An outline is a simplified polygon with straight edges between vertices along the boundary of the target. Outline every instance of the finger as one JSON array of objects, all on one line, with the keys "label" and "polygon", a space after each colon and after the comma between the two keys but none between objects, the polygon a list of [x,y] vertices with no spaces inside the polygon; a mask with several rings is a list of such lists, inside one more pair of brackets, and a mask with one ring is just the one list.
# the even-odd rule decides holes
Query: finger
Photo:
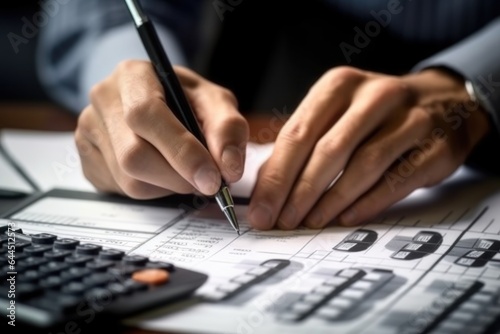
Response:
[{"label": "finger", "polygon": [[79,128],[76,129],[74,139],[80,158],[82,171],[86,179],[88,179],[97,190],[102,192],[117,193],[124,195],[112,176],[105,160],[97,146],[94,145],[84,136]]},{"label": "finger", "polygon": [[[392,111],[399,110],[407,104],[408,95],[398,80],[391,79],[382,79],[368,83],[359,90],[356,95],[362,95],[362,98],[354,98],[354,102],[342,116],[317,143],[309,160],[295,186],[282,212],[278,221],[279,226],[286,229],[295,228],[301,221],[304,216],[320,198],[331,184],[333,180],[337,178],[358,146],[362,145],[380,126]],[[320,221],[311,222],[309,223],[319,225]],[[321,218],[319,212],[317,217],[312,216],[311,218]],[[405,151],[397,151],[397,155]]]},{"label": "finger", "polygon": [[217,166],[207,149],[190,133],[186,129],[166,105],[162,87],[155,74],[150,63],[142,63],[135,62],[122,64],[127,68],[119,73],[128,73],[119,79],[121,100],[127,125],[138,135],[155,147],[174,170],[193,186],[197,188],[202,194],[213,195],[220,187],[221,175]]},{"label": "finger", "polygon": [[[460,161],[449,159],[450,153],[443,140],[440,142],[435,142],[431,149],[426,153],[422,152],[420,147],[415,148],[406,154],[404,158],[399,161],[381,177],[377,184],[348,208],[341,213],[338,219],[339,224],[347,226],[351,226],[366,222],[372,219],[395,203],[406,197],[415,190],[422,187],[430,187],[440,182],[453,173],[460,166]],[[415,152],[420,152],[419,159],[411,159],[412,154],[416,157]]]},{"label": "finger", "polygon": [[319,137],[337,120],[341,113],[350,103],[350,92],[355,84],[363,78],[360,72],[349,69],[343,69],[339,71],[333,71],[322,77],[311,89],[294,113],[283,127],[277,138],[272,155],[259,171],[258,180],[254,188],[249,208],[248,220],[252,226],[258,229],[267,229],[272,228],[285,201],[288,194],[314,146]]},{"label": "finger", "polygon": [[[119,101],[119,97],[113,97],[112,90],[107,90],[105,86],[94,88],[92,101],[95,107],[83,112],[79,120],[79,126],[82,130],[83,135],[100,150],[106,162],[105,166],[110,170],[116,183],[128,197],[144,199],[165,196],[173,192],[180,193],[192,193],[193,187],[177,174],[156,149],[132,132],[121,116],[121,104],[112,101]],[[97,112],[97,110],[104,110],[106,114]]]},{"label": "finger", "polygon": [[342,211],[373,186],[383,174],[398,158],[402,156],[417,143],[426,139],[432,129],[432,123],[429,115],[424,109],[414,108],[408,114],[404,114],[381,129],[355,151],[338,180],[321,197],[317,203],[313,203],[314,208],[306,210],[307,216],[304,220],[304,225],[311,228],[321,228],[334,218]]},{"label": "finger", "polygon": [[248,125],[244,117],[238,112],[236,99],[233,94],[229,91],[200,78],[197,85],[188,86],[186,93],[193,108],[196,112],[210,152],[218,166],[224,179],[228,182],[234,182],[240,179],[243,173],[243,169],[245,162],[245,155],[249,134],[249,130]]}]

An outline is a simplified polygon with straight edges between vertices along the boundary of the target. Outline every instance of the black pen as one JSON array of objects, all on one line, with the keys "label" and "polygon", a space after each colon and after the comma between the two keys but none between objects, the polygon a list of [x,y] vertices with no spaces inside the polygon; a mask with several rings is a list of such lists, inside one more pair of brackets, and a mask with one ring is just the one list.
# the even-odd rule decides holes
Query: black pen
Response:
[{"label": "black pen", "polygon": [[[153,65],[166,94],[166,100],[170,102],[168,105],[174,114],[193,135],[207,148],[206,141],[199,127],[198,123],[191,107],[186,97],[165,51],[162,46],[152,22],[144,12],[137,0],[125,0],[130,13],[143,44]],[[227,218],[234,229],[240,234],[238,222],[235,213],[233,200],[227,185],[222,178],[220,188],[215,196],[217,203]]]}]

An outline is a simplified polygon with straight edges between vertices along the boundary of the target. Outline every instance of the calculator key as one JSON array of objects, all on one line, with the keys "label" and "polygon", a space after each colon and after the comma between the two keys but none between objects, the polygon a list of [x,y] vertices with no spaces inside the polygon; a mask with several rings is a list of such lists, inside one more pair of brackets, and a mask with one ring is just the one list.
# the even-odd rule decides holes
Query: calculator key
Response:
[{"label": "calculator key", "polygon": [[92,256],[76,254],[74,255],[72,255],[65,258],[65,262],[71,265],[78,266],[85,266],[86,263],[92,261],[94,258]]},{"label": "calculator key", "polygon": [[99,252],[99,258],[103,260],[111,260],[115,261],[117,260],[121,260],[125,254],[125,252],[119,250],[111,249],[104,249]]},{"label": "calculator key", "polygon": [[169,272],[173,272],[175,269],[175,267],[172,263],[159,261],[151,261],[147,263],[146,264],[146,268],[150,268],[163,269]]},{"label": "calculator key", "polygon": [[133,266],[122,265],[120,266],[116,266],[108,269],[108,272],[113,275],[117,277],[129,277],[135,272],[139,270],[140,270],[140,268]]},{"label": "calculator key", "polygon": [[122,262],[126,264],[126,265],[139,266],[143,266],[148,262],[148,258],[143,256],[137,255],[129,255],[124,257],[123,256]]},{"label": "calculator key", "polygon": [[52,245],[57,238],[56,235],[51,234],[47,233],[37,233],[39,234],[35,234],[31,235],[31,241],[33,244],[48,245]]},{"label": "calculator key", "polygon": [[18,270],[21,269],[25,270],[24,269],[28,270],[31,269],[35,269],[49,262],[48,261],[48,260],[44,258],[34,257],[28,257],[26,258],[18,261],[16,265]]},{"label": "calculator key", "polygon": [[78,240],[76,240],[68,238],[61,238],[63,239],[58,239],[54,241],[53,247],[56,249],[74,250],[80,243]]},{"label": "calculator key", "polygon": [[52,250],[52,246],[46,245],[31,245],[27,247],[26,247],[23,252],[29,254],[29,256],[40,257],[42,257],[43,256],[45,252]]},{"label": "calculator key", "polygon": [[115,280],[114,276],[108,273],[94,273],[88,276],[87,276],[83,279],[83,283],[90,287],[104,286],[111,282],[116,281]]},{"label": "calculator key", "polygon": [[113,294],[118,296],[127,295],[131,292],[129,288],[128,288],[124,285],[120,283],[114,282],[116,283],[110,283],[107,287]]},{"label": "calculator key", "polygon": [[28,270],[22,273],[17,276],[17,282],[24,283],[36,283],[44,276],[41,276],[37,270]]},{"label": "calculator key", "polygon": [[88,268],[82,267],[72,267],[68,269],[62,272],[61,272],[60,276],[64,279],[69,281],[72,280],[77,280],[82,278],[91,274],[92,272],[93,271]]},{"label": "calculator key", "polygon": [[61,288],[61,293],[68,295],[70,295],[79,296],[84,294],[88,287],[84,283],[80,282],[70,282]]},{"label": "calculator key", "polygon": [[133,292],[139,291],[146,290],[148,289],[148,285],[145,283],[137,281],[131,279],[127,279],[123,284],[125,287],[129,289]]},{"label": "calculator key", "polygon": [[86,255],[97,255],[100,251],[102,248],[102,246],[91,244],[81,244],[76,246],[76,252],[77,254]]},{"label": "calculator key", "polygon": [[72,255],[72,251],[67,250],[63,250],[53,249],[55,250],[48,251],[44,253],[44,257],[49,260],[56,261],[64,261],[65,258],[71,255]]},{"label": "calculator key", "polygon": [[16,240],[15,244],[14,242],[15,251],[18,252],[22,252],[24,248],[25,248],[31,245],[32,244],[28,241],[27,241],[19,240],[21,241]]},{"label": "calculator key", "polygon": [[109,268],[114,266],[115,264],[114,262],[110,261],[100,260],[96,260],[98,261],[91,261],[86,263],[86,267],[94,271],[104,272],[105,271]]},{"label": "calculator key", "polygon": [[[58,239],[54,234],[40,233],[32,235],[20,235],[23,230],[17,230],[15,259],[16,305],[20,311],[16,316],[16,322],[34,326],[44,332],[57,332],[71,321],[84,321],[88,319],[80,312],[89,307],[94,309],[96,318],[107,313],[121,318],[144,310],[159,303],[167,304],[175,299],[190,295],[207,280],[208,276],[204,274],[178,267],[166,261],[151,261],[146,257],[139,255],[127,255],[122,250],[106,249],[96,244],[81,244],[80,241],[69,238]],[[13,270],[9,265],[9,250],[3,241],[0,247],[1,252],[0,263],[0,304],[5,303],[9,294],[8,273]],[[58,325],[57,330],[52,331],[54,325]],[[275,270],[280,266],[269,269]],[[130,278],[135,272],[134,279]]]},{"label": "calculator key", "polygon": [[169,272],[165,270],[159,269],[155,269],[149,268],[151,269],[144,269],[136,272],[132,275],[132,279],[137,282],[139,282],[147,284],[158,285],[166,283],[169,279]]},{"label": "calculator key", "polygon": [[44,289],[57,289],[61,287],[63,285],[64,281],[60,276],[52,275],[41,280],[39,286]]},{"label": "calculator key", "polygon": [[57,274],[64,270],[68,269],[70,266],[69,264],[62,262],[49,262],[46,264],[39,267],[40,272],[45,273],[49,275]]}]

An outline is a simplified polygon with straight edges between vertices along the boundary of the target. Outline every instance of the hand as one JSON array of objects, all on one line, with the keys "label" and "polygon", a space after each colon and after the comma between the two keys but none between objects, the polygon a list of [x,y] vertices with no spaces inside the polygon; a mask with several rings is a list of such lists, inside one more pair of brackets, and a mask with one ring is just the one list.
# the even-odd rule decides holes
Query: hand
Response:
[{"label": "hand", "polygon": [[315,83],[297,109],[278,134],[272,155],[261,168],[249,207],[248,218],[252,226],[259,229],[270,229],[276,225],[282,229],[294,229],[301,223],[309,228],[321,228],[333,221],[348,226],[366,222],[419,187],[427,187],[437,184],[455,171],[464,161],[475,146],[489,131],[490,125],[485,112],[469,99],[462,80],[438,69],[431,69],[401,77],[368,72],[348,67],[339,67],[328,72]]},{"label": "hand", "polygon": [[248,138],[248,126],[244,118],[237,110],[236,100],[232,93],[185,68],[174,67],[206,138],[208,150],[181,124],[166,105],[163,90],[151,64],[144,61],[127,61],[120,64],[110,76],[93,87],[90,96],[91,104],[84,109],[78,120],[75,139],[86,178],[100,191],[116,193],[139,199],[162,197],[174,193],[188,193],[197,192],[207,195],[214,195],[220,186],[221,173],[227,182],[237,181],[242,175],[245,157],[245,149]]}]

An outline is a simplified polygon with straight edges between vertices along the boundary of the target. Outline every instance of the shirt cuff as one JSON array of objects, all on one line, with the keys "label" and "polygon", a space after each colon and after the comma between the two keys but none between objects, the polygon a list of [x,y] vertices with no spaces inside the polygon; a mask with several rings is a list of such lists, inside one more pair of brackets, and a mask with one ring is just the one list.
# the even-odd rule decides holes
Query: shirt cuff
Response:
[{"label": "shirt cuff", "polygon": [[478,103],[490,114],[498,130],[500,130],[500,60],[499,62],[500,52],[491,46],[500,44],[500,18],[493,21],[480,30],[458,43],[417,64],[412,70],[412,72],[420,71],[426,68],[437,67],[441,67],[452,71],[460,75],[473,86]]}]

